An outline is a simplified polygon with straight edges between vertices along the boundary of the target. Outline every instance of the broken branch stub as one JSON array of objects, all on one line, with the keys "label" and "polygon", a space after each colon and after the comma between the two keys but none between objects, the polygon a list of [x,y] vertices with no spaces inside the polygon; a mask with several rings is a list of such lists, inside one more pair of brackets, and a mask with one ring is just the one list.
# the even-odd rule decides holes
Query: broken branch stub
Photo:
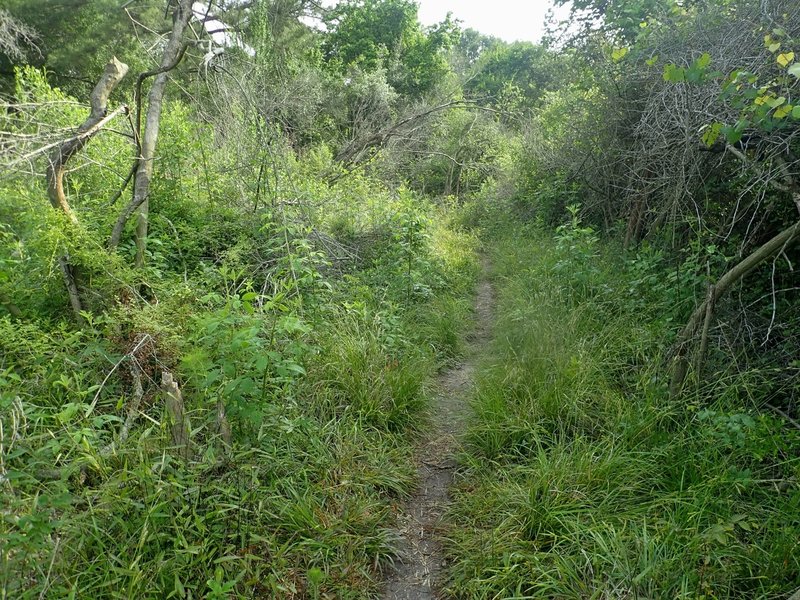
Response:
[{"label": "broken branch stub", "polygon": [[165,403],[168,415],[171,421],[171,431],[172,445],[183,459],[188,461],[191,456],[190,435],[190,429],[189,420],[186,414],[181,392],[171,373],[167,371],[162,371],[162,377],[161,388],[165,398]]}]

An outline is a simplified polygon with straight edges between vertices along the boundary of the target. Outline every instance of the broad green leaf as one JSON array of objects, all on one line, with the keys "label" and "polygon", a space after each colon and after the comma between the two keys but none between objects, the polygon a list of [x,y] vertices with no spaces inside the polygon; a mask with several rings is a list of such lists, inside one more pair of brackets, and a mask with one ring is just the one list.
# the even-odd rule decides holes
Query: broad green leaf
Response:
[{"label": "broad green leaf", "polygon": [[799,62],[792,64],[788,69],[788,73],[798,78],[800,78],[800,62]]},{"label": "broad green leaf", "polygon": [[723,123],[715,122],[709,126],[703,131],[702,140],[704,144],[708,147],[712,147],[717,140],[723,128]]},{"label": "broad green leaf", "polygon": [[794,59],[794,52],[781,53],[783,54],[778,55],[776,60],[781,67],[785,67],[792,63]]},{"label": "broad green leaf", "polygon": [[743,132],[734,128],[729,127],[725,127],[723,130],[727,141],[730,144],[735,144],[739,142],[742,138]]},{"label": "broad green leaf", "polygon": [[777,108],[773,116],[777,119],[783,119],[792,112],[794,107],[789,104],[785,104]]},{"label": "broad green leaf", "polygon": [[798,105],[793,108],[792,113],[792,118],[799,120],[800,120],[800,105]]},{"label": "broad green leaf", "polygon": [[696,66],[702,69],[704,69],[710,65],[711,61],[711,57],[709,53],[703,53],[695,62]]},{"label": "broad green leaf", "polygon": [[764,35],[764,43],[766,48],[772,53],[777,52],[781,45],[780,41],[776,41],[770,34]]},{"label": "broad green leaf", "polygon": [[682,82],[686,80],[686,69],[677,66],[672,64],[665,65],[663,77],[665,81],[672,82]]},{"label": "broad green leaf", "polygon": [[611,55],[614,62],[618,62],[624,58],[629,52],[629,48],[625,47],[620,47],[622,48],[617,48],[613,50]]},{"label": "broad green leaf", "polygon": [[766,104],[770,106],[772,109],[777,108],[781,106],[786,102],[786,98],[782,96],[777,98],[772,98],[766,101]]}]

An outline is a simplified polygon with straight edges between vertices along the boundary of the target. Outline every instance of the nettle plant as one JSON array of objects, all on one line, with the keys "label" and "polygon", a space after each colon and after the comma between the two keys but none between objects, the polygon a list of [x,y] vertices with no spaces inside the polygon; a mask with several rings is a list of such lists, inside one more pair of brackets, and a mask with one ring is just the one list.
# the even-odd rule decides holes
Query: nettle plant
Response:
[{"label": "nettle plant", "polygon": [[599,279],[600,272],[597,260],[599,253],[599,237],[593,228],[582,224],[580,216],[581,205],[577,203],[566,207],[570,217],[568,222],[557,227],[555,239],[560,258],[553,267],[554,273],[565,278],[570,284],[572,290],[579,298],[593,294]]}]

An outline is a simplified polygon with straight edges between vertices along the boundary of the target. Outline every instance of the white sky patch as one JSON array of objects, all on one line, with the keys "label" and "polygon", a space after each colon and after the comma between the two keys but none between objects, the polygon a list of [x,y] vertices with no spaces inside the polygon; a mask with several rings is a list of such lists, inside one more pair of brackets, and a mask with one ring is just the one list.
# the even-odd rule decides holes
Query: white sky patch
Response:
[{"label": "white sky patch", "polygon": [[[462,21],[462,27],[474,29],[484,34],[494,36],[508,42],[519,41],[539,42],[545,32],[545,24],[548,11],[554,7],[552,0],[421,0],[419,12],[420,21],[427,26],[443,21],[449,11],[453,17]],[[562,7],[555,12],[557,20],[564,20],[570,11]]]},{"label": "white sky patch", "polygon": [[[539,42],[545,31],[545,22],[547,13],[553,6],[552,0],[417,0],[419,5],[419,17],[422,24],[428,26],[444,21],[448,12],[461,22],[462,28],[472,28],[484,34],[494,36],[508,42],[519,41]],[[565,20],[569,14],[568,6],[558,8],[555,12],[556,20]],[[323,5],[331,7],[337,4],[337,0],[323,0]],[[308,25],[319,26],[310,19]]]}]

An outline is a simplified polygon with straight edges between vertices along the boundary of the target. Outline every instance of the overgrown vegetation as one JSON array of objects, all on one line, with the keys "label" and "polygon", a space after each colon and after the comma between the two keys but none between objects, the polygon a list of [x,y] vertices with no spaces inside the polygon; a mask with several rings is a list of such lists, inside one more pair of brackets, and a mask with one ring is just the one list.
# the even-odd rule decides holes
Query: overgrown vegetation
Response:
[{"label": "overgrown vegetation", "polygon": [[671,281],[663,279],[663,257],[650,247],[622,257],[616,244],[606,245],[576,218],[553,235],[533,226],[524,228],[503,219],[492,233],[493,278],[499,294],[495,344],[487,350],[474,402],[475,416],[466,440],[463,474],[450,517],[451,591],[458,598],[585,598],[590,597],[729,598],[780,598],[796,587],[800,571],[796,488],[800,434],[779,415],[762,411],[758,373],[741,374],[733,364],[708,379],[688,398],[670,399],[662,357],[672,326],[693,294],[690,274]]},{"label": "overgrown vegetation", "polygon": [[449,526],[450,592],[454,597],[788,598],[800,585],[799,378],[797,277],[800,197],[800,8],[791,0],[575,0],[568,24],[553,24],[542,43],[508,43],[462,27],[454,17],[426,28],[410,0],[347,0],[330,9],[310,0],[123,2],[100,0],[59,3],[8,0],[0,12],[0,273],[0,597],[374,598],[395,555],[394,514],[415,483],[411,448],[425,422],[428,376],[459,356],[481,246],[491,261],[499,302],[495,340],[482,368]]}]

